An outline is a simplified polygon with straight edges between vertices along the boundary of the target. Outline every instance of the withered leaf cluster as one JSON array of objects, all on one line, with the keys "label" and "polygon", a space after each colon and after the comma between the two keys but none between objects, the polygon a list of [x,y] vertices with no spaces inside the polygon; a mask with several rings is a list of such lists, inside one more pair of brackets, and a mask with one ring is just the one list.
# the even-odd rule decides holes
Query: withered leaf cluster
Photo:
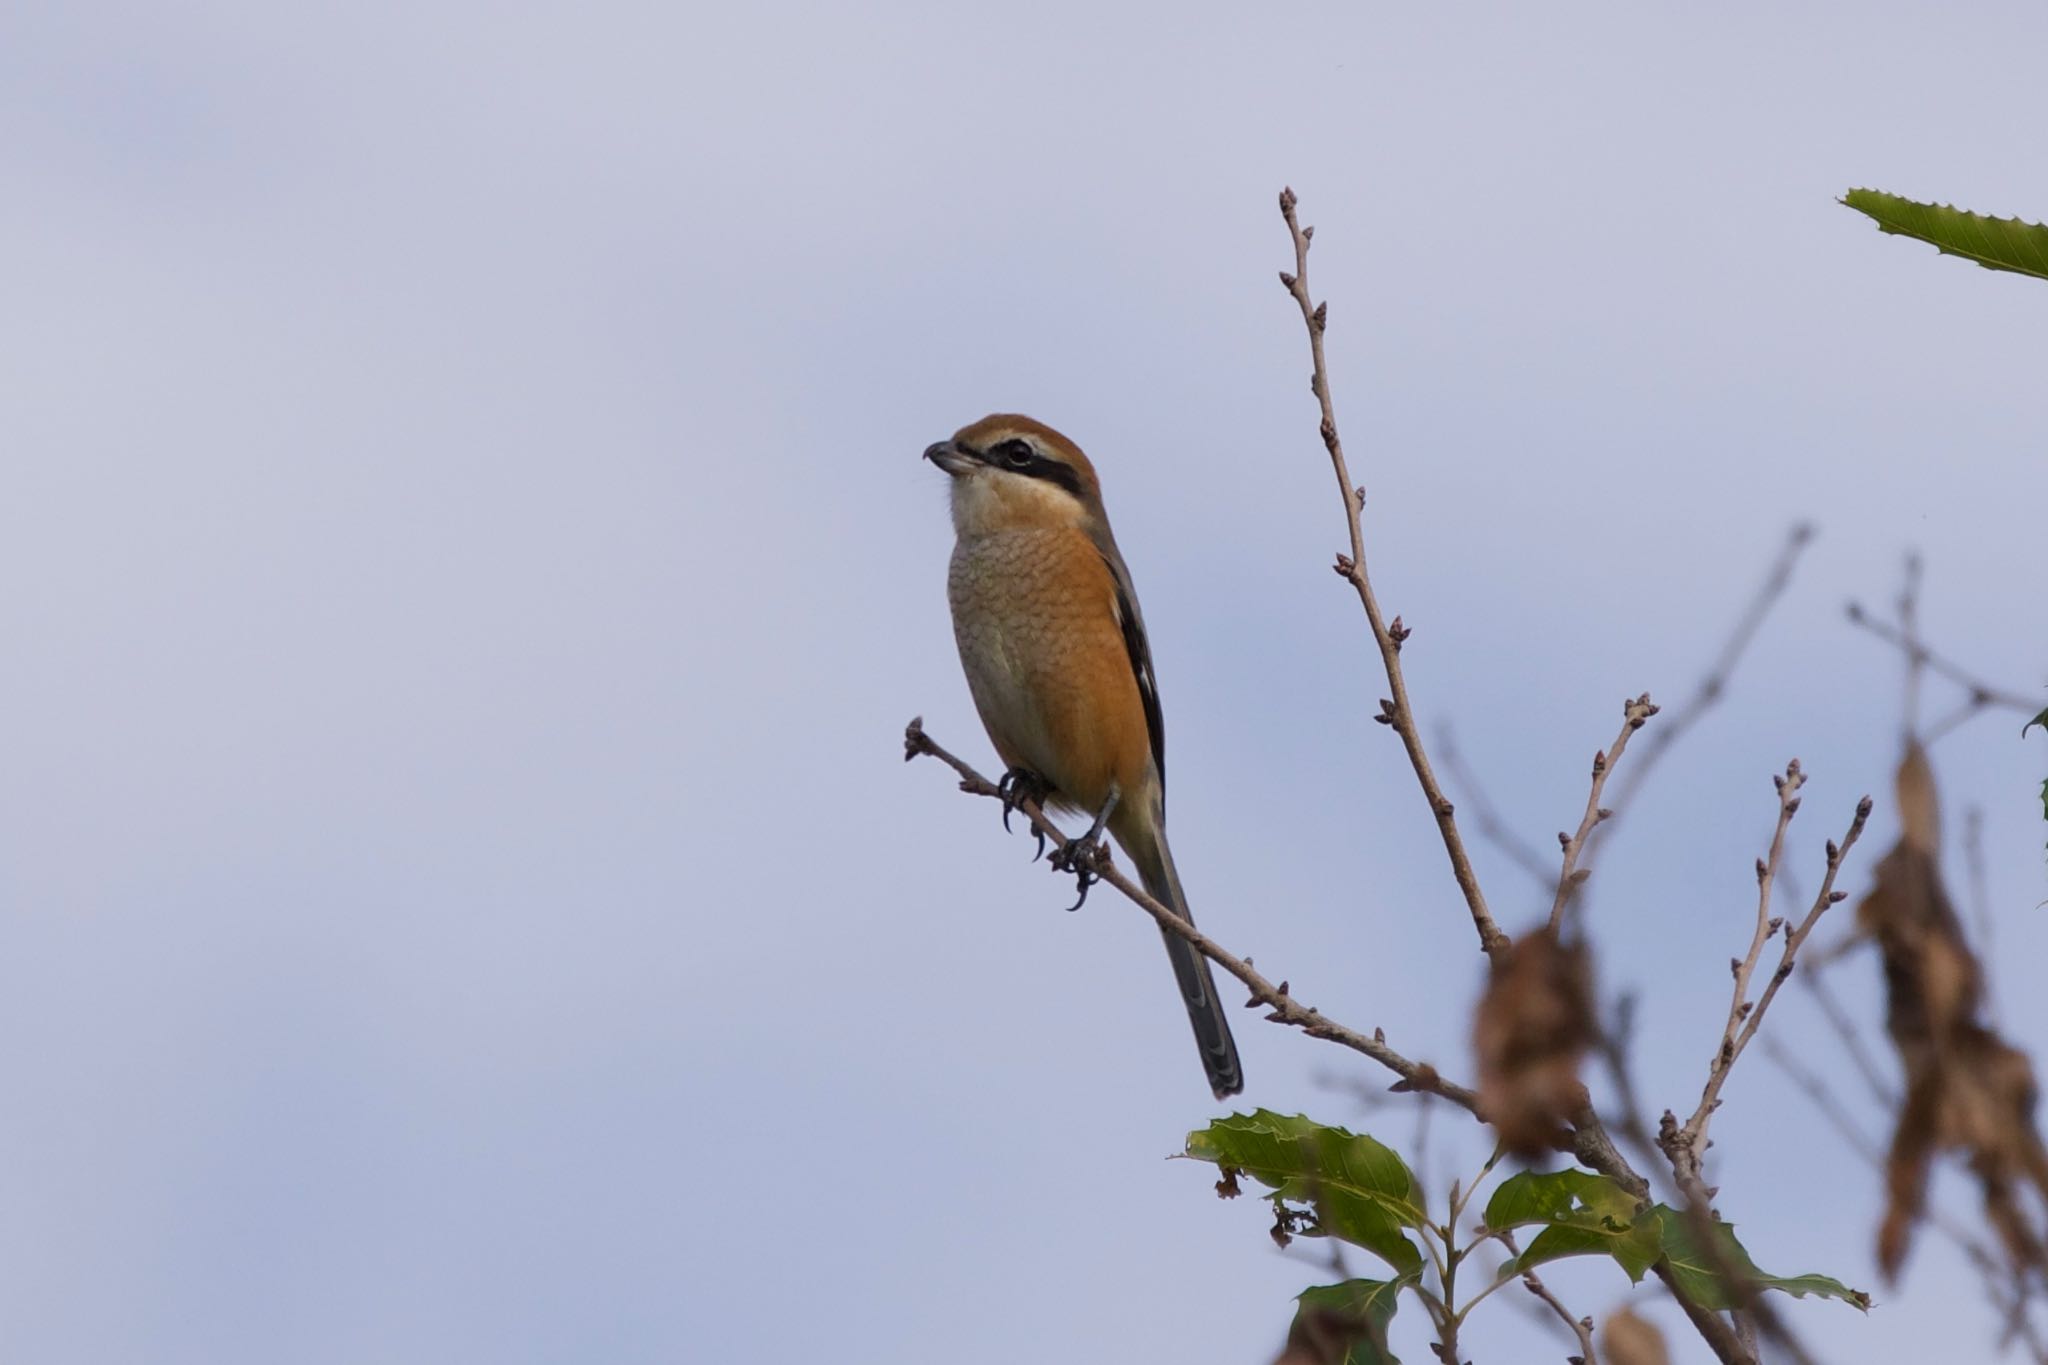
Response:
[{"label": "withered leaf cluster", "polygon": [[1285,1344],[1272,1365],[1345,1365],[1357,1356],[1360,1345],[1378,1346],[1379,1351],[1364,1353],[1368,1359],[1378,1356],[1385,1359],[1384,1332],[1368,1319],[1327,1309],[1301,1311],[1291,1324]]},{"label": "withered leaf cluster", "polygon": [[1611,1314],[1602,1325],[1601,1336],[1605,1344],[1604,1355],[1609,1365],[1669,1365],[1670,1357],[1661,1331],[1652,1323],[1624,1306]]},{"label": "withered leaf cluster", "polygon": [[1581,942],[1564,943],[1547,926],[1522,936],[1494,963],[1490,981],[1474,1015],[1474,1046],[1478,1068],[1480,1109],[1509,1152],[1528,1160],[1567,1142],[1569,1118],[1588,1102],[1579,1074],[1580,1062],[1597,1037],[1590,958]]},{"label": "withered leaf cluster", "polygon": [[2048,1199],[2048,1155],[2034,1122],[2037,1088],[2028,1056],[2005,1042],[1983,1019],[1983,974],[1939,874],[1940,816],[1931,768],[1919,744],[1911,743],[1895,775],[1902,836],[1877,867],[1875,886],[1858,907],[1859,927],[1880,946],[1888,998],[1887,1028],[1900,1059],[1906,1083],[1886,1168],[1889,1203],[1878,1235],[1878,1259],[1887,1279],[1895,1279],[1923,1211],[1931,1160],[1942,1151],[1962,1152],[1981,1187],[1986,1220],[1996,1232],[2016,1272],[2045,1265],[2038,1220],[2023,1207],[2019,1193],[2028,1183]]}]

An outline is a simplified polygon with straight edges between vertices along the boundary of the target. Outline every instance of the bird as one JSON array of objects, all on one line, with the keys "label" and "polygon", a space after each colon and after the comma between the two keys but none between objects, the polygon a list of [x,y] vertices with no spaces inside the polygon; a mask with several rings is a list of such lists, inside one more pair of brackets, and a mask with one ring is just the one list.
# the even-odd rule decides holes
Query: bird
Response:
[{"label": "bird", "polygon": [[[1076,444],[1042,422],[1018,414],[993,414],[926,448],[923,456],[948,475],[955,540],[948,575],[948,596],[959,654],[976,710],[1007,771],[1002,784],[1006,818],[1019,795],[1028,794],[1052,809],[1084,813],[1095,822],[1080,844],[1091,849],[1106,828],[1133,864],[1147,893],[1193,924],[1166,834],[1163,718],[1149,643],[1131,575],[1114,539],[1093,465]],[[1160,926],[1212,1092],[1219,1101],[1243,1089],[1242,1065],[1206,958],[1190,942]],[[1090,874],[1072,846],[1062,866],[1079,872],[1084,899]]]}]

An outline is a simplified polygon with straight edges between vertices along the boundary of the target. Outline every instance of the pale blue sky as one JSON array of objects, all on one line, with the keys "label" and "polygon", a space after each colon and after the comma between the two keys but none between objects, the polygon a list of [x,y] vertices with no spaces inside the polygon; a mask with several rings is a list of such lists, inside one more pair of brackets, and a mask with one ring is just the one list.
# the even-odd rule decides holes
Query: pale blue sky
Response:
[{"label": "pale blue sky", "polygon": [[[1533,842],[1574,821],[1625,694],[1685,695],[1793,519],[1822,532],[1724,706],[1671,758],[1596,874],[1603,983],[1646,991],[1639,1064],[1656,1106],[1697,1098],[1773,812],[1769,775],[1796,754],[1814,775],[1796,831],[1803,885],[1861,792],[1886,792],[1898,712],[1895,660],[1840,619],[1846,597],[1887,600],[1908,546],[1928,556],[1928,628],[1941,647],[2017,689],[2048,679],[2036,556],[2048,486],[2040,358],[2048,290],[1882,236],[1832,198],[1857,183],[2040,218],[2039,6],[1649,6],[1182,5],[182,6],[24,3],[0,19],[0,478],[1,922],[0,1341],[34,1362],[1263,1361],[1314,1270],[1273,1252],[1256,1206],[1214,1201],[1204,1169],[1162,1159],[1212,1113],[1150,924],[1103,892],[1084,912],[935,767],[897,761],[905,719],[989,765],[954,658],[942,587],[950,530],[924,445],[988,410],[1032,411],[1093,453],[1152,627],[1173,752],[1175,849],[1203,926],[1321,1007],[1461,1074],[1479,956],[1397,744],[1368,718],[1383,690],[1354,601],[1326,568],[1342,527],[1315,426],[1274,192],[1302,193],[1382,600],[1411,624],[1410,683]],[[1760,1055],[1743,1063],[1715,1129],[1724,1208],[1767,1269],[1828,1271],[1870,1289],[1877,1185]],[[2005,1023],[2021,1042],[2048,1040],[2048,1008],[2020,969],[2048,953],[2039,787],[2048,751],[2001,716],[1956,734],[1935,755],[1950,808],[1984,806]],[[1832,1360],[1911,1360],[1987,1350],[1994,1329],[1956,1253],[1931,1238],[1875,1311],[1790,1303],[1788,1318]],[[1356,1119],[1309,1079],[1343,1054],[1242,1016],[1250,1104]],[[1468,1338],[1479,1362],[1562,1359],[1546,1328],[1502,1302]],[[1578,1312],[1629,1298],[1617,1272],[1588,1262],[1550,1277]],[[1809,1000],[1791,991],[1770,1028],[1841,1071]],[[1510,929],[1541,899],[1487,849],[1481,870]],[[1873,1026],[1875,964],[1858,958],[1834,979]],[[1442,1121],[1461,1166],[1482,1158],[1477,1129]],[[1882,804],[1851,890],[1892,835]]]}]

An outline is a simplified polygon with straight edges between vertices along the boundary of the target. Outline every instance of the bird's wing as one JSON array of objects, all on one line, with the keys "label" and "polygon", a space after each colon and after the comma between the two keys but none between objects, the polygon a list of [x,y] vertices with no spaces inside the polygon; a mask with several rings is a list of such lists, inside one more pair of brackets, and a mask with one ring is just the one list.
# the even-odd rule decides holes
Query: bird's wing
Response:
[{"label": "bird's wing", "polygon": [[1163,716],[1147,636],[1130,577],[1113,545],[1101,554],[1115,587],[1114,609],[1143,705],[1151,750],[1162,794],[1164,785],[1164,745]]}]

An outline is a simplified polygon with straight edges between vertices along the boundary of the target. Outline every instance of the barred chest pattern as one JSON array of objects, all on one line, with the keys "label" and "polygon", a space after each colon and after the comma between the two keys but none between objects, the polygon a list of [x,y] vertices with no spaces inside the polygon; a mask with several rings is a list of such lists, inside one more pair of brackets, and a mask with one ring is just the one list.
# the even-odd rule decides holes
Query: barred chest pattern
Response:
[{"label": "barred chest pattern", "polygon": [[1127,793],[1141,790],[1149,747],[1137,684],[1120,626],[1115,582],[1091,540],[1074,528],[1012,528],[959,537],[952,555],[948,587],[959,653],[978,712],[1007,765],[1035,770],[1056,787],[1056,805],[1092,811],[1101,805],[1114,778]]}]

